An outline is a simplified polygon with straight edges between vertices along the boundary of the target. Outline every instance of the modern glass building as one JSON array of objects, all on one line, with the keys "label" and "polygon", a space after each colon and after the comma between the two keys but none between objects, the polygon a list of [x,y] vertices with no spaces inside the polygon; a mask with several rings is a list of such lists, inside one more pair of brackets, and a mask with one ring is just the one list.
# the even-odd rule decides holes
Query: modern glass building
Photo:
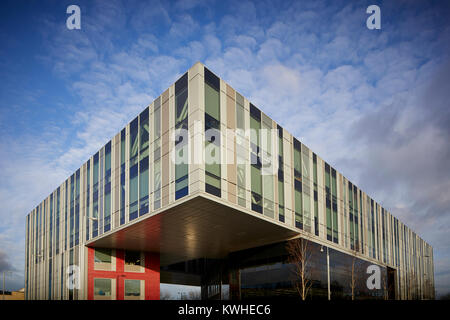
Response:
[{"label": "modern glass building", "polygon": [[[201,299],[298,298],[294,283],[296,279],[285,245],[294,239],[301,238],[308,242],[308,277],[312,284],[309,299],[349,299],[353,296],[357,299],[434,299],[433,248],[329,164],[267,116],[262,111],[200,63],[196,64],[156,99],[26,216],[25,298],[31,299],[160,299],[160,283],[195,285],[201,287]],[[368,266],[379,266],[380,285],[374,289],[367,286]],[[358,262],[358,277],[352,277],[352,267]]]}]

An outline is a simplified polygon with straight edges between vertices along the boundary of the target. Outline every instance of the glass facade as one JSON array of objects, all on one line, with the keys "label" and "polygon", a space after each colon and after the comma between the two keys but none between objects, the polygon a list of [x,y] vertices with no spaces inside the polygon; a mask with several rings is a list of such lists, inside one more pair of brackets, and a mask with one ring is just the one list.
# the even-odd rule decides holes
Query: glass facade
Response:
[{"label": "glass facade", "polygon": [[[295,287],[295,282],[298,281],[294,270],[294,266],[289,257],[285,242],[276,244],[237,252],[230,255],[228,265],[235,269],[239,269],[241,287],[238,294],[242,300],[258,298],[262,299],[266,298],[273,300],[278,298],[299,300],[299,294]],[[369,290],[366,285],[367,276],[366,269],[371,263],[330,248],[330,288],[332,300],[352,299],[352,286],[355,300],[374,299],[384,299],[386,285],[382,285],[380,289]],[[308,293],[307,299],[320,300],[327,300],[328,294],[326,252],[321,246],[313,242],[308,242],[307,247],[308,258],[305,272],[311,288]],[[387,269],[379,265],[382,282],[387,282]],[[352,265],[354,270],[352,274]]]}]

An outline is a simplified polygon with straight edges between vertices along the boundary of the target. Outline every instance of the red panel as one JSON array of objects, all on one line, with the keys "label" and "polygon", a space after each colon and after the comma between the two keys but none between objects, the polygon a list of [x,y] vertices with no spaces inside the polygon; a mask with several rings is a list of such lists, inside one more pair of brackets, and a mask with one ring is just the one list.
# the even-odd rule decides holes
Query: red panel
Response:
[{"label": "red panel", "polygon": [[160,296],[160,259],[158,253],[145,253],[145,273],[125,272],[124,269],[124,250],[116,249],[116,270],[112,271],[103,271],[95,270],[94,267],[95,249],[88,247],[88,300],[94,300],[94,278],[105,278],[116,279],[116,300],[123,300],[124,294],[124,280],[128,279],[145,280],[145,300],[159,300]]},{"label": "red panel", "polygon": [[145,258],[145,263],[146,267],[145,272],[149,281],[146,281],[145,290],[146,291],[145,296],[145,300],[159,300],[160,296],[160,258],[159,254],[151,253],[146,253]]}]

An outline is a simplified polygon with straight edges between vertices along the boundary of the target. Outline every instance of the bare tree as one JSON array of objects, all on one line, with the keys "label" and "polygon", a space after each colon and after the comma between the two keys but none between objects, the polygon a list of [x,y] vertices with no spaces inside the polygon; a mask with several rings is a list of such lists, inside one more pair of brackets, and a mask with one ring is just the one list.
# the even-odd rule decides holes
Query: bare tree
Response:
[{"label": "bare tree", "polygon": [[310,249],[308,245],[308,241],[305,239],[300,238],[289,241],[287,244],[286,248],[289,255],[288,262],[293,263],[293,272],[295,276],[294,285],[302,300],[306,300],[307,297],[312,285],[310,274],[309,262],[311,255]]},{"label": "bare tree", "polygon": [[383,296],[384,300],[389,300],[389,293],[393,287],[393,284],[389,282],[389,277],[387,268],[386,267],[386,272],[382,272],[381,277],[381,283],[383,291]]},{"label": "bare tree", "polygon": [[353,250],[351,266],[350,267],[350,271],[351,277],[350,282],[351,296],[352,300],[355,300],[356,290],[356,288],[361,279],[363,272],[363,267],[361,261],[357,256],[358,249],[359,247],[358,243],[357,243],[354,250]]}]

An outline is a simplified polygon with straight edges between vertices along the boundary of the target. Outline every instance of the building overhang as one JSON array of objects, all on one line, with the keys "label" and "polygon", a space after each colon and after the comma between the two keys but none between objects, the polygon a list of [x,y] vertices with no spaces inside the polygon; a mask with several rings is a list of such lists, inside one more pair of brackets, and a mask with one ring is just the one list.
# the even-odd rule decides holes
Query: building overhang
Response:
[{"label": "building overhang", "polygon": [[262,215],[222,203],[218,200],[213,200],[213,196],[198,194],[176,203],[172,207],[148,216],[144,216],[127,225],[111,231],[99,237],[88,242],[86,246],[93,247],[111,248],[155,252],[159,252],[161,266],[188,260],[200,258],[222,258],[232,252],[268,244],[290,239],[300,235],[297,231]]}]

